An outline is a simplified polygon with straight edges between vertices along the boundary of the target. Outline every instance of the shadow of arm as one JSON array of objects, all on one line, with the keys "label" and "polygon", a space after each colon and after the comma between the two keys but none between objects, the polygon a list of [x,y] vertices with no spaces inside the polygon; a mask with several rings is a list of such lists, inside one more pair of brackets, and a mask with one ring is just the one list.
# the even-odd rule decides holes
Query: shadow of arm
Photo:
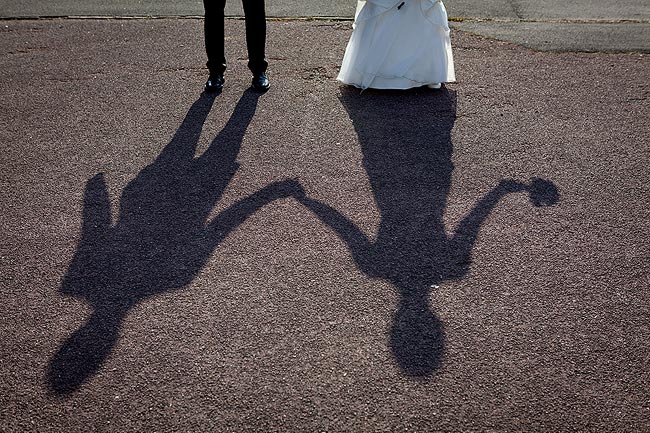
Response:
[{"label": "shadow of arm", "polygon": [[234,230],[241,225],[251,216],[262,207],[276,200],[296,195],[301,186],[294,180],[286,180],[281,182],[276,182],[268,185],[262,189],[235,203],[215,217],[208,225],[206,229],[206,233],[210,240],[211,248],[214,248],[221,242]]},{"label": "shadow of arm", "polygon": [[110,204],[108,196],[108,192],[103,174],[99,173],[89,180],[86,185],[83,202],[83,210],[81,240],[82,244],[91,244],[102,238],[111,225],[111,221]]},{"label": "shadow of arm", "polygon": [[367,258],[369,252],[372,245],[368,238],[353,222],[338,211],[330,206],[317,200],[304,196],[297,197],[298,201],[310,210],[325,224],[334,230],[338,236],[349,248],[358,265],[366,271],[369,264]]},{"label": "shadow of arm", "polygon": [[482,226],[501,199],[510,193],[514,192],[518,192],[526,190],[526,185],[519,182],[507,180],[502,180],[499,184],[478,201],[471,211],[459,224],[449,242],[450,261],[449,266],[450,277],[459,277],[465,274],[471,262],[471,253],[479,233]]},{"label": "shadow of arm", "polygon": [[103,174],[99,173],[87,182],[84,194],[80,240],[66,273],[63,278],[60,291],[69,295],[80,296],[92,287],[83,282],[88,276],[100,273],[104,264],[103,247],[106,243],[106,238],[111,228],[111,212],[108,192]]}]

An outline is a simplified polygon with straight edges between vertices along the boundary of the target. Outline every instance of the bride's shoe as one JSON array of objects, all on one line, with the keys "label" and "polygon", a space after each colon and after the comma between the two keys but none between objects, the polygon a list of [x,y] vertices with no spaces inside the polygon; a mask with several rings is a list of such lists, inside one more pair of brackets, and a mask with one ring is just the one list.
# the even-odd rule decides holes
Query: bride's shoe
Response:
[{"label": "bride's shoe", "polygon": [[428,84],[427,87],[431,89],[441,89],[442,85],[441,83],[431,83],[433,84]]}]

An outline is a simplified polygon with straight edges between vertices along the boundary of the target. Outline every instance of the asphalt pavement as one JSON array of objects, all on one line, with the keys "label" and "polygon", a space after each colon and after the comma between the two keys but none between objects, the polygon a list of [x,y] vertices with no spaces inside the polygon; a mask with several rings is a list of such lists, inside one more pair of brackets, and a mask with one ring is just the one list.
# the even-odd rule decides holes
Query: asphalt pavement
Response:
[{"label": "asphalt pavement", "polygon": [[[623,0],[615,2],[600,0],[580,0],[569,2],[561,0],[489,0],[480,2],[467,0],[446,0],[445,4],[454,28],[494,39],[513,42],[536,50],[551,51],[626,52],[650,53],[650,2],[642,0]],[[38,0],[4,0],[0,5],[0,18],[82,17],[200,17],[203,13],[202,2],[195,0],[150,0],[146,1],[114,0],[109,1],[91,0],[84,1],[62,0],[46,2]],[[331,0],[326,2],[298,0],[266,0],[267,15],[277,18],[327,17],[347,20],[352,19],[356,5],[355,0]],[[241,0],[229,0],[226,4],[226,14],[237,18],[243,14]]]},{"label": "asphalt pavement", "polygon": [[334,81],[352,28],[349,21],[278,20],[269,22],[268,54],[272,89],[264,96],[250,92],[242,20],[227,21],[227,53],[230,64],[223,93],[212,97],[202,94],[205,74],[201,19],[72,19],[0,20],[1,163],[0,328],[0,431],[619,431],[642,432],[650,430],[649,381],[650,153],[650,62],[645,54],[541,52],[455,30],[452,35],[458,81],[440,91],[358,92]]}]

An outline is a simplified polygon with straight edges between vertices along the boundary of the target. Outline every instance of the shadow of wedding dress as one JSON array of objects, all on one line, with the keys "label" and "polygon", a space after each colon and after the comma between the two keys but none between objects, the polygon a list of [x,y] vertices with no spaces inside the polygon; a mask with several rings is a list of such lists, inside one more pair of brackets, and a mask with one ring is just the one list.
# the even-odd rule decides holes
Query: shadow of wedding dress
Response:
[{"label": "shadow of wedding dress", "polygon": [[357,89],[342,88],[340,99],[354,125],[363,155],[363,164],[369,179],[381,218],[376,238],[373,242],[351,221],[331,206],[306,196],[299,198],[321,221],[332,228],[347,245],[359,268],[370,277],[389,281],[401,296],[393,321],[390,337],[390,346],[396,362],[405,374],[412,377],[427,377],[440,366],[444,352],[445,332],[429,301],[431,289],[443,282],[464,277],[470,268],[472,249],[482,225],[501,198],[512,192],[529,192],[534,205],[551,205],[560,198],[552,182],[536,179],[530,185],[505,179],[481,199],[449,236],[443,220],[453,173],[451,133],[456,119],[456,96],[454,91],[365,92],[361,95]]}]

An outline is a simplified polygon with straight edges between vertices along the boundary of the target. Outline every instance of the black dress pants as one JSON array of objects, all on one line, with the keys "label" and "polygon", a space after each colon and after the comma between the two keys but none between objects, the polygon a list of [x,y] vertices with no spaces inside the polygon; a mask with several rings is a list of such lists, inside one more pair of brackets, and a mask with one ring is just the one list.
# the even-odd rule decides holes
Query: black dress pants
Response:
[{"label": "black dress pants", "polygon": [[[205,12],[204,28],[206,52],[208,59],[207,66],[211,74],[223,74],[226,69],[226,62],[224,48],[224,12],[226,0],[203,0]],[[265,72],[268,64],[265,58],[266,26],[264,0],[242,0],[245,14],[246,37],[249,61],[247,66],[255,74]]]}]

